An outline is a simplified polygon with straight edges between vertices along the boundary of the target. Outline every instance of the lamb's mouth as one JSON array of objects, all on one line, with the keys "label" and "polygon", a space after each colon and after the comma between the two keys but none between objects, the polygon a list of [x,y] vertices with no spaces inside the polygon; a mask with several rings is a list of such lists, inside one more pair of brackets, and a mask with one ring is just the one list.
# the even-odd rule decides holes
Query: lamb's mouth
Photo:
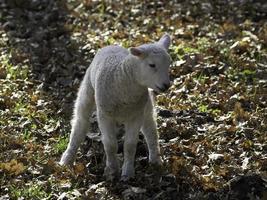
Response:
[{"label": "lamb's mouth", "polygon": [[154,93],[157,94],[164,92],[165,90],[157,86],[156,85],[156,90],[153,89]]}]

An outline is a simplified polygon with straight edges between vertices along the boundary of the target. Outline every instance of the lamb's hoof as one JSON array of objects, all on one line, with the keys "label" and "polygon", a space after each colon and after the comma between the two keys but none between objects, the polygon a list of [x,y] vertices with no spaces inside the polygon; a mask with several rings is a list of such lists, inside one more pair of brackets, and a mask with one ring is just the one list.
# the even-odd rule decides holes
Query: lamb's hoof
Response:
[{"label": "lamb's hoof", "polygon": [[63,154],[59,163],[59,165],[64,166],[72,166],[74,162],[74,158],[75,160],[74,156],[72,156],[66,153],[63,153]]},{"label": "lamb's hoof", "polygon": [[154,158],[149,161],[150,165],[156,165],[160,166],[163,165],[163,161],[162,161],[161,157],[158,157]]},{"label": "lamb's hoof", "polygon": [[72,166],[73,164],[63,161],[59,160],[61,161],[58,163],[60,166]]},{"label": "lamb's hoof", "polygon": [[128,181],[133,178],[134,178],[135,174],[135,172],[134,168],[130,168],[126,169],[122,169],[121,180],[122,181],[126,182],[127,181]]},{"label": "lamb's hoof", "polygon": [[122,175],[120,181],[124,182],[128,182],[129,180],[133,178],[133,176]]},{"label": "lamb's hoof", "polygon": [[115,181],[119,176],[119,170],[115,169],[112,169],[108,167],[106,167],[104,173],[105,179],[108,181]]},{"label": "lamb's hoof", "polygon": [[114,182],[114,181],[118,179],[118,175],[116,174],[104,174],[106,181]]},{"label": "lamb's hoof", "polygon": [[156,163],[149,163],[148,172],[152,174],[162,176],[160,175],[164,174],[165,168],[162,162],[158,162]]},{"label": "lamb's hoof", "polygon": [[164,167],[163,163],[149,163],[149,164],[151,167],[156,169],[156,170],[164,168]]}]

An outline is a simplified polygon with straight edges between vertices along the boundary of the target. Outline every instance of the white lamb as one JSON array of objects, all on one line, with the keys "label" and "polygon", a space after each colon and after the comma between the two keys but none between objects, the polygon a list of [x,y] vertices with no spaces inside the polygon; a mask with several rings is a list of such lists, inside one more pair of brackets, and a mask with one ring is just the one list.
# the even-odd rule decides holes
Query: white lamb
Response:
[{"label": "white lamb", "polygon": [[94,58],[90,66],[87,70],[80,87],[75,105],[69,144],[61,159],[60,164],[65,165],[71,165],[74,161],[76,153],[80,145],[83,141],[88,130],[89,122],[88,120],[96,105],[99,126],[102,136],[102,141],[106,155],[106,160],[105,175],[107,179],[113,179],[119,172],[119,166],[117,156],[118,145],[116,135],[116,123],[125,124],[124,153],[124,160],[121,175],[124,181],[135,175],[134,163],[139,131],[140,129],[145,137],[149,151],[149,162],[161,165],[162,161],[160,155],[157,130],[153,109],[153,101],[148,88],[150,88],[159,93],[167,90],[170,85],[169,72],[168,74],[171,59],[167,51],[170,44],[170,36],[166,34],[157,42],[143,45],[131,48],[128,50],[119,46],[110,46],[100,49]]}]

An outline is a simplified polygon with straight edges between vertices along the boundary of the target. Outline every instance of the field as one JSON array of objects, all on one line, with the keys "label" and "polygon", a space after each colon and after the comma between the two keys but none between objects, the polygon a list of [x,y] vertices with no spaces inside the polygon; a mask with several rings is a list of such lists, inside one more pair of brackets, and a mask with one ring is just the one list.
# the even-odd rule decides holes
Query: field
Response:
[{"label": "field", "polygon": [[[0,199],[152,199],[210,200],[215,199],[240,200],[267,199],[267,2],[258,0],[231,1],[211,0],[143,1],[39,0],[2,0],[0,4]],[[157,121],[164,167],[159,169],[148,165],[147,157],[148,153],[142,134],[140,138],[136,158],[136,177],[128,182],[106,182],[103,176],[105,157],[95,116],[90,119],[93,134],[87,134],[86,141],[79,151],[74,168],[60,167],[58,161],[67,144],[73,105],[79,85],[87,68],[98,49],[111,44],[118,44],[127,48],[158,40],[166,32],[172,36],[170,52],[173,62],[170,70],[172,85],[168,92],[156,96]],[[122,158],[122,141],[120,137],[118,155]]]}]

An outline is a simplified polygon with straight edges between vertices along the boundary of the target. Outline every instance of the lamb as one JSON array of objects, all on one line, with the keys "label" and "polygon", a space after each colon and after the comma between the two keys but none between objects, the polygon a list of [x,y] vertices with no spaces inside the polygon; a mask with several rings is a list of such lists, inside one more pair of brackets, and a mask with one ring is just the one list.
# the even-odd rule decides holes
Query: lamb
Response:
[{"label": "lamb", "polygon": [[72,165],[75,159],[76,152],[83,141],[89,125],[88,119],[96,106],[97,117],[102,137],[102,141],[106,156],[106,165],[104,173],[107,179],[113,179],[119,174],[119,164],[117,156],[118,147],[116,135],[116,123],[124,124],[125,128],[124,147],[124,158],[121,175],[122,180],[127,180],[135,175],[134,163],[139,131],[141,131],[145,137],[149,152],[149,162],[154,164],[161,165],[162,161],[160,153],[156,123],[153,108],[153,100],[149,88],[158,93],[164,92],[170,87],[169,70],[171,59],[167,51],[170,45],[171,40],[169,34],[164,34],[158,42],[146,44],[137,47],[133,47],[128,50],[122,47],[116,45],[104,47],[98,51],[86,73],[84,78],[80,86],[74,108],[74,113],[70,138],[66,151],[64,152],[60,161],[60,165]]}]

